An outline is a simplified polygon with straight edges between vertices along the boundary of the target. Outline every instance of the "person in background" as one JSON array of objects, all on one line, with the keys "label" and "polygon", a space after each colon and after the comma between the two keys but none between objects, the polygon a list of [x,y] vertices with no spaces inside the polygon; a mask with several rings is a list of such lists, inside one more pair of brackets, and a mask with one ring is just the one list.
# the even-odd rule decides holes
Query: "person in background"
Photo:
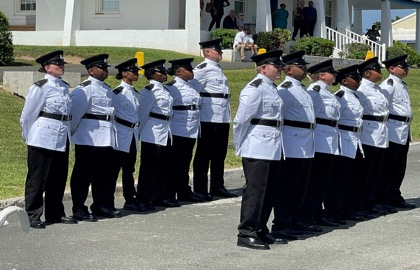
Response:
[{"label": "person in background", "polygon": [[241,11],[237,17],[237,26],[239,31],[242,31],[245,25],[244,24],[244,15]]},{"label": "person in background", "polygon": [[280,5],[280,9],[278,9],[274,12],[273,17],[274,15],[274,28],[287,29],[287,25],[289,14],[289,13],[286,9],[286,5],[287,4],[283,3],[281,4]]},{"label": "person in background", "polygon": [[233,45],[233,49],[237,51],[240,51],[240,57],[242,62],[245,62],[245,50],[252,50],[253,54],[257,54],[257,47],[254,43],[249,27],[244,27],[244,29],[236,34],[234,40]]},{"label": "person in background", "polygon": [[224,7],[230,6],[230,4],[229,0],[210,0],[210,2],[212,5],[212,9],[210,13],[212,19],[209,25],[208,30],[210,32],[215,24],[215,29],[220,28],[220,24],[222,17],[223,19],[224,11]]},{"label": "person in background", "polygon": [[224,18],[223,23],[223,28],[226,29],[234,29],[239,30],[237,23],[237,18],[236,20],[235,12],[234,10],[230,10],[229,14]]},{"label": "person in background", "polygon": [[293,15],[294,21],[293,19],[294,29],[292,36],[292,40],[296,41],[295,40],[296,37],[298,32],[300,33],[300,38],[302,38],[303,37],[305,33],[304,26],[305,23],[303,15],[303,10],[305,3],[305,1],[303,0],[299,0],[299,6],[293,11]]},{"label": "person in background", "polygon": [[407,62],[407,54],[389,59],[382,62],[385,66],[390,74],[388,78],[383,81],[380,85],[382,92],[389,102],[388,130],[389,134],[389,147],[386,152],[384,169],[389,172],[383,174],[385,184],[376,196],[384,203],[398,208],[413,209],[417,205],[406,202],[401,193],[400,188],[404,177],[407,164],[407,157],[409,148],[409,144],[411,140],[410,133],[410,129],[412,117],[412,112],[410,99],[406,84],[403,80],[408,74],[409,70],[409,66]]},{"label": "person in background", "polygon": [[121,84],[113,90],[113,102],[115,110],[115,118],[117,134],[117,144],[115,150],[116,159],[115,160],[115,176],[117,179],[121,169],[122,171],[122,180],[123,196],[125,200],[123,209],[133,211],[144,211],[144,209],[140,208],[136,201],[136,195],[135,184],[133,176],[137,157],[139,133],[139,93],[133,86],[133,82],[138,80],[138,73],[139,69],[137,63],[137,58],[133,58],[114,66],[119,71],[115,78],[121,80]]},{"label": "person in background", "polygon": [[[230,122],[230,93],[226,76],[218,63],[222,60],[222,55],[221,38],[215,40],[200,42],[203,52],[205,58],[203,62],[196,66],[194,70],[194,79],[190,81],[195,85],[194,89],[200,89],[200,95],[202,98],[202,104],[200,110],[200,132],[197,141],[196,151],[193,162],[193,182],[194,192],[201,196],[206,201],[211,201],[213,196],[226,197],[234,197],[238,195],[230,192],[224,187],[224,162],[227,152]],[[208,190],[208,176],[207,176],[210,166],[210,194]]]},{"label": "person in background", "polygon": [[257,64],[257,75],[240,93],[238,110],[234,120],[233,130],[235,153],[242,157],[242,161],[246,182],[243,189],[239,230],[237,245],[248,248],[265,250],[270,249],[268,244],[287,244],[287,240],[280,238],[275,238],[270,235],[267,225],[274,203],[274,197],[277,196],[275,186],[281,175],[280,159],[282,158],[282,149],[283,103],[278,94],[274,81],[280,79],[283,63],[280,59],[283,51],[279,50],[256,55],[251,58]]},{"label": "person in background", "polygon": [[[114,175],[114,167],[115,153],[114,148],[116,142],[114,124],[114,108],[112,102],[112,92],[108,85],[104,82],[108,75],[108,54],[100,54],[82,60],[80,63],[86,67],[89,77],[71,92],[71,97],[73,101],[71,127],[72,139],[75,145],[75,162],[72,173],[70,182],[73,207],[73,216],[80,221],[96,221],[96,216],[109,218],[120,217],[119,211],[115,209],[114,202],[114,194],[116,182]],[[89,185],[91,185],[93,202],[90,207],[92,214],[89,213],[88,208],[85,204],[89,191]]]},{"label": "person in background", "polygon": [[381,36],[379,32],[376,28],[376,25],[372,25],[371,29],[367,29],[369,30],[366,32],[365,36],[367,36],[369,40],[376,42],[378,41],[378,37],[380,37]]},{"label": "person in background", "polygon": [[[37,63],[41,64],[40,71],[46,73],[43,79],[36,82],[29,88],[20,118],[20,124],[22,128],[22,137],[28,148],[27,163],[28,169],[25,186],[25,209],[28,214],[31,228],[38,229],[46,228],[44,223],[54,223],[75,224],[77,220],[66,216],[64,210],[63,199],[68,173],[70,138],[71,103],[68,84],[60,78],[64,73],[64,67],[66,63],[63,58],[63,51],[59,50],[51,52],[36,59]],[[41,221],[44,205],[43,193],[45,192],[45,222]]]},{"label": "person in background", "polygon": [[303,8],[302,12],[305,22],[303,29],[304,29],[304,35],[311,37],[313,36],[314,29],[317,21],[317,12],[316,8],[313,7],[313,1],[309,1],[308,4],[308,6]]}]

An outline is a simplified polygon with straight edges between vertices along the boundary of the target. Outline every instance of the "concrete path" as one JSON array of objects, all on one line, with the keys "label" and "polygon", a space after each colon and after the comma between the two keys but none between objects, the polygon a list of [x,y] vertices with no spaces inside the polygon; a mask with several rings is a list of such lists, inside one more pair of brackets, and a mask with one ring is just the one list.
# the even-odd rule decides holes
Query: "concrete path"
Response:
[{"label": "concrete path", "polygon": [[[331,230],[325,226],[325,232],[305,239],[291,242],[287,245],[272,245],[270,251],[259,251],[236,247],[236,239],[241,197],[230,199],[222,199],[207,203],[183,205],[179,208],[158,209],[155,213],[141,214],[123,212],[124,217],[116,219],[105,219],[95,223],[82,222],[77,225],[66,225],[58,224],[49,226],[44,230],[30,230],[29,234],[20,231],[15,221],[0,230],[0,270],[65,269],[274,269],[290,270],[305,269],[334,270],[340,269],[393,270],[409,270],[420,269],[420,207],[410,211],[402,211],[398,213],[359,223],[352,222],[347,225]],[[420,206],[420,144],[411,146],[408,167],[402,190],[405,197]],[[238,170],[226,171],[226,181],[228,189],[239,191],[244,182]],[[121,207],[123,203],[122,197],[117,197],[117,206]],[[65,205],[68,213],[71,208],[70,202],[66,200]]]}]

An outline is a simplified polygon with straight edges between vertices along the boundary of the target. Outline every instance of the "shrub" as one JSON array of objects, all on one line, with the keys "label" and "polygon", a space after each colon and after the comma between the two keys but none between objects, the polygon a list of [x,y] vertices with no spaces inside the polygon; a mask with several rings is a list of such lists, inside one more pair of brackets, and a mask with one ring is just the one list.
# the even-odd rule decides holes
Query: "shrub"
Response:
[{"label": "shrub", "polygon": [[322,38],[312,37],[303,37],[297,41],[297,44],[292,47],[292,51],[297,51],[304,50],[306,55],[319,56],[328,57],[332,55],[333,53],[334,47],[334,43],[333,41]]},{"label": "shrub", "polygon": [[13,51],[12,34],[10,30],[9,29],[9,24],[8,19],[0,10],[0,65],[5,65],[13,61],[14,60],[13,55]]},{"label": "shrub", "polygon": [[420,63],[420,56],[417,52],[410,48],[407,44],[399,42],[400,41],[395,41],[393,45],[393,46],[387,48],[387,58],[392,58],[405,54],[409,55],[407,60],[410,65],[419,65]]},{"label": "shrub", "polygon": [[340,57],[348,58],[351,59],[355,59],[364,60],[368,51],[369,51],[370,47],[368,44],[362,43],[348,43],[350,44],[345,44],[344,47],[345,52],[341,52],[339,53]]},{"label": "shrub", "polygon": [[288,42],[291,38],[291,33],[290,31],[285,29],[275,28],[273,31],[269,32],[260,32],[255,35],[254,36],[254,41],[258,46],[260,48],[265,48],[266,50],[267,51],[271,51],[275,50],[282,49],[286,42]]},{"label": "shrub", "polygon": [[221,45],[223,49],[232,49],[235,36],[238,31],[233,29],[217,29],[213,31],[212,31],[211,35],[213,39],[217,39],[221,38],[222,40]]}]

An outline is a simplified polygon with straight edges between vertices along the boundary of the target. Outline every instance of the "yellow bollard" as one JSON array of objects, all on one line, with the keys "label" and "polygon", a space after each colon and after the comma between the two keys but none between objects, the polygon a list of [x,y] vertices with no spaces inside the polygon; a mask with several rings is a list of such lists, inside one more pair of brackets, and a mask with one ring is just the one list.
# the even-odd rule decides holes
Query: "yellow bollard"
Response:
[{"label": "yellow bollard", "polygon": [[367,51],[366,55],[365,60],[366,61],[374,57],[374,55],[373,51],[369,51],[371,50]]},{"label": "yellow bollard", "polygon": [[264,48],[259,48],[257,53],[258,55],[264,53],[266,53],[266,49]]},{"label": "yellow bollard", "polygon": [[[144,53],[142,52],[138,52],[135,54],[135,58],[137,58],[137,62],[139,68],[140,67],[144,65]],[[139,74],[144,75],[144,71],[142,68],[140,71],[139,69]]]}]

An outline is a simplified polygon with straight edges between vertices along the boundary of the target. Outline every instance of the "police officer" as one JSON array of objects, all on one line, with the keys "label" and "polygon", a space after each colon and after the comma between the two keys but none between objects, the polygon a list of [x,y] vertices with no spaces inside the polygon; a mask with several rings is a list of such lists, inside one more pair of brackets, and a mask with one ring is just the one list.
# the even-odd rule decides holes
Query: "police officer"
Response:
[{"label": "police officer", "polygon": [[[278,86],[278,92],[284,103],[284,121],[283,136],[285,159],[281,161],[282,165],[282,176],[279,180],[279,186],[278,193],[274,207],[274,218],[272,227],[272,231],[274,235],[286,238],[290,240],[295,240],[297,236],[291,235],[292,215],[296,215],[304,197],[309,179],[311,164],[314,154],[314,139],[315,117],[312,99],[301,82],[306,77],[307,69],[307,63],[304,58],[304,51],[298,51],[282,57],[285,66],[283,69],[286,74],[285,80]],[[322,229],[314,225],[300,224],[294,222],[294,229],[299,231],[318,231]]]},{"label": "police officer", "polygon": [[138,205],[135,198],[136,193],[133,176],[137,156],[139,132],[139,93],[133,86],[133,82],[138,80],[138,73],[139,69],[137,63],[137,58],[133,58],[115,66],[118,71],[116,78],[122,80],[119,86],[113,90],[113,103],[115,110],[115,125],[117,132],[117,136],[115,167],[115,177],[117,178],[121,169],[122,171],[122,180],[123,194],[125,201],[123,209],[134,211],[144,211]]},{"label": "police officer", "polygon": [[[99,54],[83,60],[80,63],[86,67],[89,77],[72,91],[71,95],[73,102],[71,127],[72,139],[75,145],[75,162],[71,178],[71,189],[73,205],[73,213],[75,218],[81,221],[96,221],[96,216],[111,218],[119,216],[119,211],[114,208],[114,199],[115,179],[113,171],[115,159],[115,153],[113,149],[115,146],[115,136],[113,116],[114,114],[114,108],[112,104],[112,92],[109,86],[103,82],[108,76],[108,54]],[[90,214],[87,206],[84,205],[88,195],[90,185],[91,184],[93,204],[89,207],[94,215]]]},{"label": "police officer", "polygon": [[178,201],[174,198],[169,185],[169,172],[170,156],[171,134],[170,121],[172,117],[172,113],[173,99],[169,92],[168,88],[164,84],[167,80],[167,72],[164,66],[165,60],[163,59],[145,64],[141,67],[145,72],[145,76],[151,83],[140,91],[140,109],[139,113],[140,127],[141,153],[139,174],[136,198],[141,207],[147,210],[154,210],[154,205],[169,207],[176,207],[180,206]]},{"label": "police officer", "polygon": [[[200,134],[198,138],[196,151],[193,163],[193,181],[194,191],[203,197],[204,200],[209,201],[213,199],[213,196],[226,197],[233,197],[237,195],[228,191],[224,186],[224,161],[227,153],[230,117],[230,94],[227,79],[218,63],[222,58],[222,48],[220,45],[221,39],[218,39],[199,43],[202,47],[205,60],[194,68],[194,83],[200,82],[201,86],[200,95],[203,99],[200,113]],[[210,195],[208,191],[208,180],[207,176],[210,164]]]},{"label": "police officer", "polygon": [[364,62],[359,65],[359,71],[363,77],[359,88],[356,93],[364,110],[363,119],[363,129],[360,136],[365,154],[365,159],[361,158],[357,159],[358,164],[366,183],[365,193],[361,200],[365,205],[365,210],[374,215],[384,215],[388,212],[396,212],[395,208],[384,206],[375,201],[374,195],[378,186],[382,180],[382,176],[381,172],[383,171],[385,153],[389,143],[388,138],[387,118],[389,113],[388,108],[388,101],[381,92],[381,88],[376,83],[382,79],[381,67],[376,56]]},{"label": "police officer", "polygon": [[35,60],[41,65],[40,71],[46,73],[44,79],[36,82],[29,88],[20,119],[20,124],[22,128],[22,136],[28,148],[28,154],[27,158],[28,170],[25,187],[25,209],[28,214],[31,228],[40,229],[45,228],[45,224],[40,219],[43,212],[43,195],[45,191],[45,222],[50,223],[58,223],[73,224],[78,222],[74,219],[66,217],[62,201],[66,185],[68,170],[69,146],[70,142],[69,134],[71,115],[70,111],[72,103],[69,94],[68,84],[60,79],[64,72],[64,66],[63,51],[59,50],[41,56]]},{"label": "police officer", "polygon": [[340,142],[340,155],[336,157],[331,184],[328,190],[327,196],[324,202],[325,211],[325,215],[334,221],[340,223],[344,223],[346,219],[358,221],[362,221],[363,217],[356,214],[358,208],[358,193],[362,188],[360,180],[360,169],[355,167],[355,160],[357,154],[363,159],[363,150],[360,138],[360,133],[362,129],[362,121],[363,109],[355,93],[360,85],[361,77],[358,71],[359,65],[353,65],[339,70],[334,85],[339,83],[342,87],[334,94],[340,104],[340,117],[338,121],[338,127]]},{"label": "police officer", "polygon": [[338,121],[340,114],[339,112],[340,104],[335,97],[330,91],[330,87],[335,81],[336,71],[333,67],[333,61],[330,59],[309,67],[308,72],[313,83],[308,87],[308,92],[313,101],[317,125],[314,131],[315,145],[315,153],[309,183],[302,207],[298,210],[298,217],[302,222],[327,226],[338,226],[339,224],[333,221],[324,215],[323,207],[322,205],[326,197],[327,191],[331,181],[335,158],[339,153],[339,135],[337,127]]},{"label": "police officer", "polygon": [[282,149],[283,103],[278,94],[274,81],[280,79],[281,71],[283,64],[280,58],[282,54],[281,49],[250,57],[257,65],[257,76],[247,84],[240,94],[238,110],[234,120],[233,130],[235,153],[242,157],[242,161],[246,182],[243,189],[239,230],[237,245],[247,248],[269,250],[269,244],[277,243],[286,244],[288,240],[282,239],[277,239],[268,234],[267,222],[271,212],[276,194],[275,183],[280,177],[280,160],[282,156]]},{"label": "police officer", "polygon": [[173,98],[173,118],[171,122],[172,140],[173,138],[171,153],[172,158],[171,167],[172,182],[174,185],[173,191],[177,193],[177,199],[183,201],[202,202],[203,198],[197,195],[193,192],[189,183],[189,174],[190,164],[192,160],[194,146],[197,138],[200,121],[200,112],[201,98],[198,92],[190,83],[194,76],[193,69],[191,63],[195,58],[186,58],[168,61],[173,65],[168,69],[168,73],[175,76],[174,80],[167,84],[172,86],[170,90],[170,94]]},{"label": "police officer", "polygon": [[385,187],[377,194],[384,203],[388,203],[393,207],[411,209],[416,207],[415,204],[407,203],[401,195],[400,187],[404,178],[407,162],[407,156],[409,148],[409,143],[411,139],[410,134],[410,127],[412,118],[412,114],[410,98],[407,89],[407,85],[401,80],[408,75],[409,67],[407,60],[407,55],[403,55],[389,59],[383,62],[390,74],[388,78],[382,82],[380,86],[384,95],[387,99],[389,103],[388,132],[389,130],[389,147],[386,151],[386,159],[384,169],[388,171],[384,175]]}]

